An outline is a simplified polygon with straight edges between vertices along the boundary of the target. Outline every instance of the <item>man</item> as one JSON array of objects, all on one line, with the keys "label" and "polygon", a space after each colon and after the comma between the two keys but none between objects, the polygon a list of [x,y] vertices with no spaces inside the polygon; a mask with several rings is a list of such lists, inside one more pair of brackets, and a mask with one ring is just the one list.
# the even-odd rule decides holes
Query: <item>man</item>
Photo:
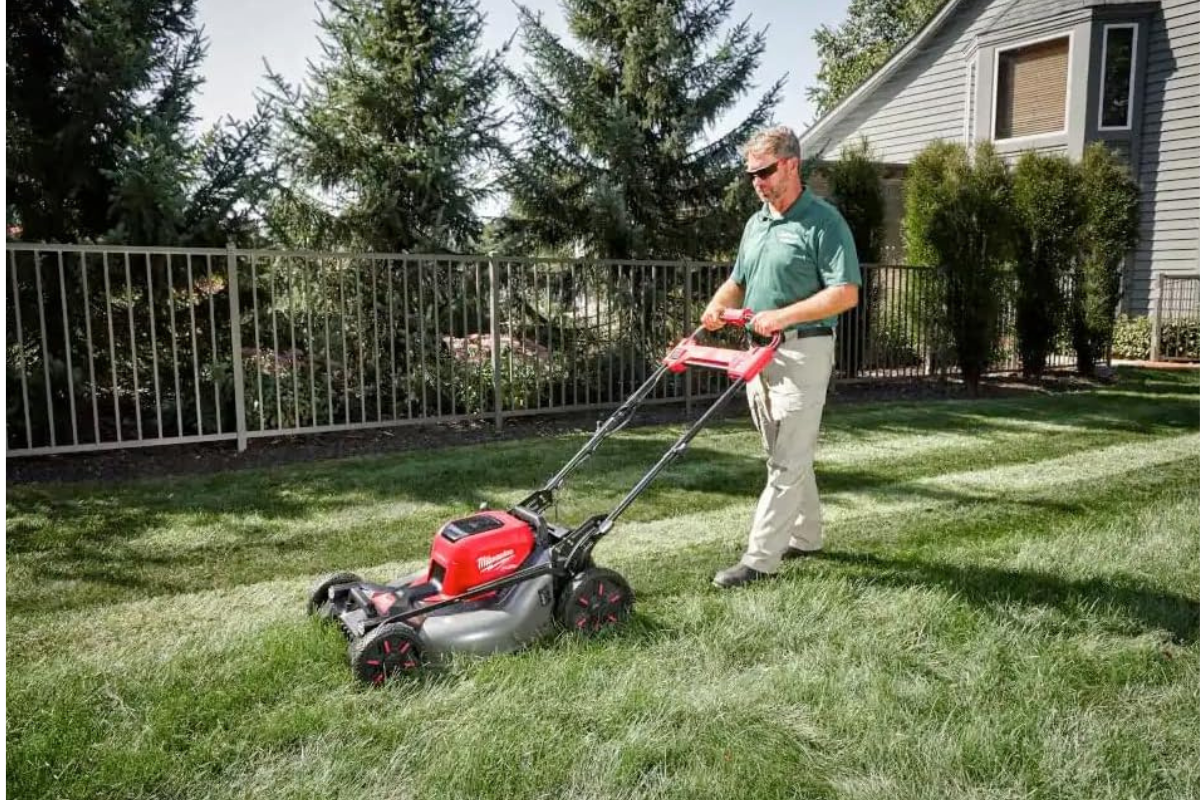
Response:
[{"label": "man", "polygon": [[773,575],[782,560],[818,553],[822,545],[821,512],[812,462],[827,388],[833,367],[836,315],[857,305],[861,277],[856,251],[848,225],[837,210],[801,185],[799,142],[790,128],[776,127],[755,135],[745,148],[747,174],[764,205],[746,224],[731,277],[718,289],[702,314],[701,322],[708,331],[724,327],[720,316],[726,308],[746,307],[755,313],[750,327],[761,341],[780,331],[785,336],[772,361],[747,388],[750,410],[768,456],[767,482],[756,509],[745,554],[737,565],[717,573],[713,582],[719,588],[731,588]]}]

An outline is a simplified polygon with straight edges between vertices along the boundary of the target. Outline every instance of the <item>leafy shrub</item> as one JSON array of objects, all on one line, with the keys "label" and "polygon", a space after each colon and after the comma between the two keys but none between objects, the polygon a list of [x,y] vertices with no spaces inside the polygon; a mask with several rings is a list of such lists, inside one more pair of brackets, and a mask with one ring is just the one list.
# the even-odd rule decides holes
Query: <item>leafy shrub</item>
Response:
[{"label": "leafy shrub", "polygon": [[1063,278],[1072,272],[1078,259],[1080,230],[1085,220],[1081,192],[1082,184],[1080,171],[1067,157],[1029,152],[1021,155],[1013,175],[1012,199],[1018,227],[1016,322],[1019,349],[1024,373],[1028,376],[1041,376],[1049,356],[1055,349],[1055,338],[1060,329],[1064,302],[1061,289]]},{"label": "leafy shrub", "polygon": [[1087,146],[1080,165],[1084,223],[1081,232],[1081,247],[1072,306],[1072,339],[1079,361],[1080,373],[1093,374],[1095,360],[1107,351],[1113,336],[1114,315],[1120,298],[1121,274],[1126,255],[1137,244],[1139,190],[1125,168],[1103,143],[1097,142]]},{"label": "leafy shrub", "polygon": [[872,366],[878,369],[893,369],[920,366],[922,362],[921,354],[907,320],[898,315],[888,315],[883,324],[876,323],[873,330],[873,339],[871,348]]},{"label": "leafy shrub", "polygon": [[917,156],[910,168],[907,186],[905,233],[911,258],[917,263],[936,265],[940,279],[929,295],[929,306],[919,312],[927,318],[931,342],[950,341],[966,384],[973,393],[978,391],[979,379],[988,366],[993,353],[998,332],[1001,287],[1005,262],[1010,258],[1013,244],[1010,205],[1012,187],[1008,169],[989,142],[977,144],[973,160],[962,145],[935,141]]},{"label": "leafy shrub", "polygon": [[[876,263],[882,246],[885,214],[885,204],[879,166],[873,159],[868,141],[864,136],[858,143],[842,150],[839,160],[829,163],[826,169],[828,175],[830,200],[839,209],[851,231],[859,260],[864,263]],[[838,327],[845,343],[839,348],[846,361],[839,365],[847,375],[856,375],[861,367],[860,360],[872,338],[870,326],[872,302],[877,299],[868,280],[860,293],[859,305],[847,312]]]},{"label": "leafy shrub", "polygon": [[[347,375],[339,364],[316,361],[311,370],[306,355],[299,351],[279,352],[246,348],[243,352],[244,400],[246,408],[246,425],[249,430],[273,430],[343,422],[349,407],[352,422],[361,421],[361,393],[354,381],[351,401],[348,407],[345,397]],[[370,411],[374,409],[374,400],[367,404]]]},{"label": "leafy shrub", "polygon": [[[562,397],[569,367],[562,353],[551,355],[548,349],[534,342],[500,336],[500,390],[503,409],[520,410],[549,405],[549,399]],[[487,334],[471,334],[463,338],[445,337],[455,365],[451,374],[448,362],[443,364],[443,386],[453,386],[453,402],[456,413],[474,414],[494,410],[496,401],[492,357],[493,338]]]},{"label": "leafy shrub", "polygon": [[1149,358],[1152,327],[1150,319],[1146,317],[1132,317],[1122,314],[1115,321],[1112,337],[1112,354],[1114,358],[1137,360],[1144,360]]},{"label": "leafy shrub", "polygon": [[[1137,360],[1150,359],[1153,325],[1150,317],[1131,317],[1121,314],[1114,323],[1112,337],[1112,354],[1114,358]],[[1160,331],[1160,354],[1169,357],[1200,359],[1200,320],[1163,320]]]},{"label": "leafy shrub", "polygon": [[1200,321],[1193,320],[1164,321],[1161,327],[1160,353],[1164,356],[1178,358],[1200,359]]},{"label": "leafy shrub", "polygon": [[885,206],[879,166],[872,158],[872,153],[867,139],[863,136],[858,143],[842,150],[839,160],[830,162],[826,165],[829,187],[829,199],[839,210],[849,225],[860,261],[872,263],[877,261],[882,243],[885,214]]}]

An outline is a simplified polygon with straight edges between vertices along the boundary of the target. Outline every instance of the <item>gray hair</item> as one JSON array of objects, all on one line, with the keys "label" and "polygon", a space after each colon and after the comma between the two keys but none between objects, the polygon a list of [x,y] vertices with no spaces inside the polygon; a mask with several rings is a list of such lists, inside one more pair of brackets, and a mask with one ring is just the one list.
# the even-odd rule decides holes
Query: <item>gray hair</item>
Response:
[{"label": "gray hair", "polygon": [[784,126],[778,126],[760,131],[753,136],[746,144],[743,149],[744,155],[757,154],[769,154],[779,158],[801,158],[801,148],[797,136],[791,128]]}]

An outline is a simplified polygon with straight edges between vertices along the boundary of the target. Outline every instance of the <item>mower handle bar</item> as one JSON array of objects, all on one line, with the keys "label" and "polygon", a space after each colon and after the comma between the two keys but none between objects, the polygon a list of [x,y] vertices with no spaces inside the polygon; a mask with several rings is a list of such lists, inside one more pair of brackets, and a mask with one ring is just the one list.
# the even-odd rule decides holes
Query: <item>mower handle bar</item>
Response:
[{"label": "mower handle bar", "polygon": [[724,323],[738,327],[749,327],[752,323],[754,312],[748,308],[736,309],[731,309],[727,308],[721,314],[721,318]]},{"label": "mower handle bar", "polygon": [[[521,512],[530,513],[530,518],[536,519],[536,515],[552,502],[553,493],[561,487],[569,474],[590,457],[604,439],[626,425],[636,409],[649,395],[662,378],[669,371],[666,365],[661,364],[634,393],[601,424],[590,439],[567,464],[542,487],[516,506],[513,514],[525,519]],[[738,379],[703,416],[679,444],[686,449],[687,443],[712,415],[745,381]],[[725,323],[737,327],[749,328],[755,313],[749,308],[724,309],[720,317]],[[655,468],[608,520],[609,524],[648,483],[665,464],[659,464]],[[781,335],[776,332],[768,346],[773,349],[781,343]],[[693,341],[706,330],[701,325],[688,339]],[[672,448],[676,457],[682,449]]]},{"label": "mower handle bar", "polygon": [[[720,318],[723,323],[735,327],[750,328],[755,314],[751,309],[745,308],[727,308],[720,313]],[[698,336],[705,332],[705,326],[701,324],[688,338],[693,340]]]}]

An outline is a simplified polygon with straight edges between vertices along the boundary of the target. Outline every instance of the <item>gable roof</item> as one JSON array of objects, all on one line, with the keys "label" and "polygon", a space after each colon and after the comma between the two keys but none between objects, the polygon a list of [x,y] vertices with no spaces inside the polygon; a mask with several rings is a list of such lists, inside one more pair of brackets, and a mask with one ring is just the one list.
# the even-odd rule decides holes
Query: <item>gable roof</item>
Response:
[{"label": "gable roof", "polygon": [[885,62],[879,67],[856,89],[810,126],[799,138],[802,145],[820,134],[822,130],[843,117],[855,108],[877,87],[885,81],[921,50],[924,45],[934,37],[954,11],[965,0],[946,0],[936,13],[932,15],[918,31]]}]

